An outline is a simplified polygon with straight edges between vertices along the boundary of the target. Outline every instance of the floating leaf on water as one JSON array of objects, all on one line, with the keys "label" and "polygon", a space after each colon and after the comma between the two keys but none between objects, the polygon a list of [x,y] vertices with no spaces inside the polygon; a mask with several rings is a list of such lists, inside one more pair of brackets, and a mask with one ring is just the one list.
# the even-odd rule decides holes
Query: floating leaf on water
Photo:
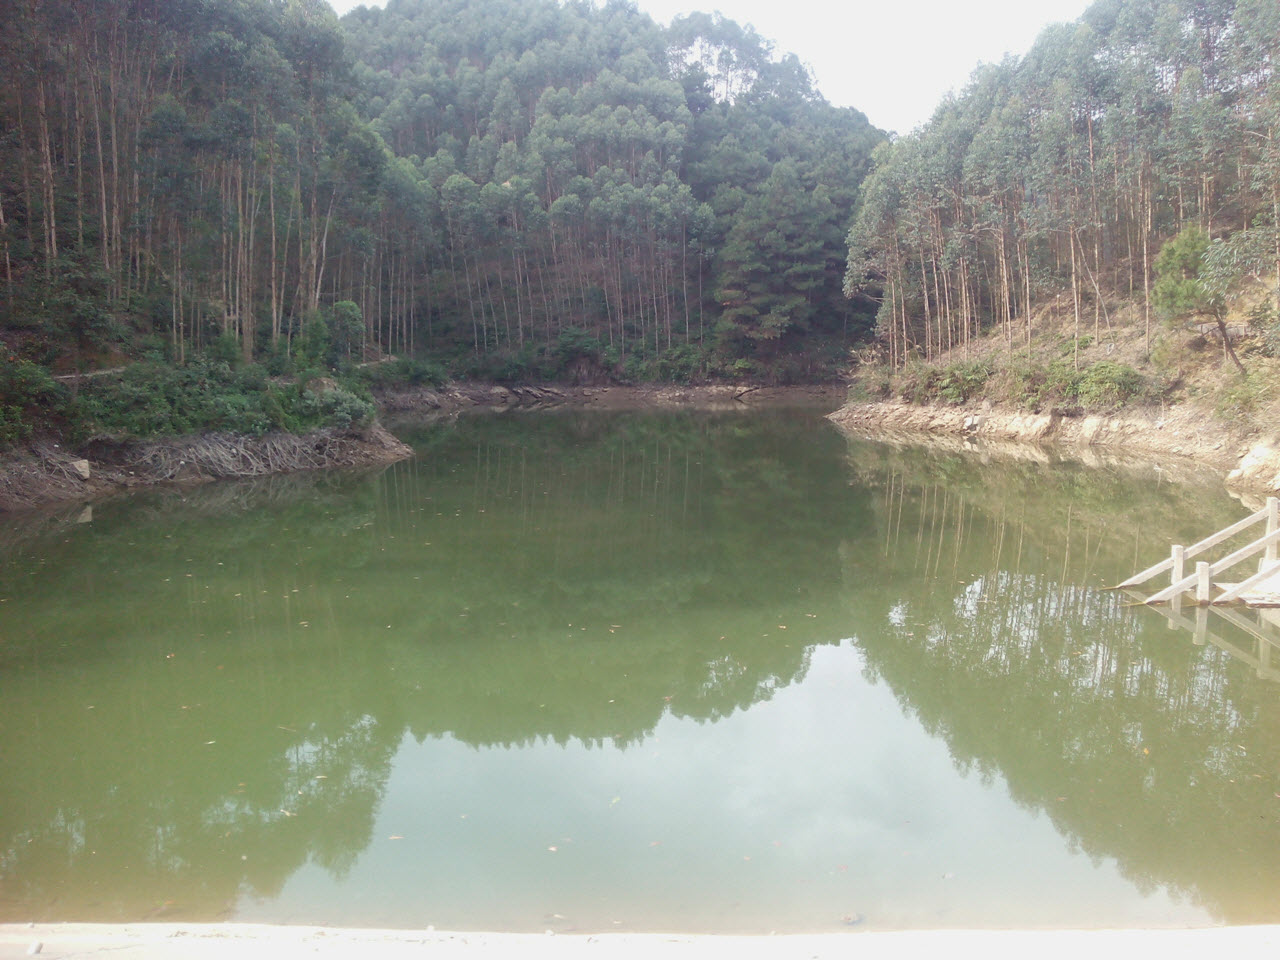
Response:
[{"label": "floating leaf on water", "polygon": [[405,838],[401,835],[391,835],[387,838],[390,840],[401,840]]},{"label": "floating leaf on water", "polygon": [[552,845],[547,848],[549,852],[558,852],[558,847],[554,845]]}]

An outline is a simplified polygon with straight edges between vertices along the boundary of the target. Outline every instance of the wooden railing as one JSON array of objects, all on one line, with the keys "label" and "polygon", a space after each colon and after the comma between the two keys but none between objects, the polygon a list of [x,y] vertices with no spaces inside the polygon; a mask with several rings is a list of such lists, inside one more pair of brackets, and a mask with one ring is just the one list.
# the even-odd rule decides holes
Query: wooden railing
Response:
[{"label": "wooden railing", "polygon": [[[1275,611],[1258,609],[1244,611],[1225,606],[1196,606],[1191,617],[1184,615],[1177,602],[1160,606],[1157,612],[1168,620],[1169,629],[1190,631],[1195,646],[1210,643],[1252,667],[1260,678],[1280,683],[1280,620]],[[1126,588],[1126,593],[1143,603],[1143,597],[1135,591]],[[1224,627],[1228,628],[1220,633],[1211,627]]]},{"label": "wooden railing", "polygon": [[[1120,588],[1131,588],[1141,585],[1166,572],[1170,574],[1170,584],[1144,600],[1148,604],[1159,603],[1179,598],[1185,593],[1194,593],[1196,603],[1203,605],[1247,601],[1254,589],[1274,578],[1280,577],[1280,562],[1277,557],[1280,546],[1280,498],[1270,497],[1263,509],[1189,547],[1174,545],[1169,558],[1137,574],[1120,584]],[[1258,524],[1265,524],[1265,533],[1257,539],[1214,562],[1197,560],[1194,573],[1186,574],[1187,562]],[[1242,562],[1261,553],[1257,573],[1242,581],[1223,588],[1214,582],[1218,576]]]}]

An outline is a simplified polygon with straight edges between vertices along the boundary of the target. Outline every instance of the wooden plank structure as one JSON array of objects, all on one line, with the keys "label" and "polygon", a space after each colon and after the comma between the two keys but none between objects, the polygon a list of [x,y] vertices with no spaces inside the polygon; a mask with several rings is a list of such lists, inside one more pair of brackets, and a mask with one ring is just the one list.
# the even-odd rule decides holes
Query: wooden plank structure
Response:
[{"label": "wooden plank structure", "polygon": [[[1280,611],[1273,609],[1241,609],[1237,606],[1196,606],[1192,615],[1184,615],[1176,599],[1171,604],[1152,607],[1154,611],[1165,617],[1171,630],[1184,630],[1192,634],[1193,642],[1198,646],[1210,643],[1253,668],[1259,678],[1280,683]],[[1126,589],[1129,595],[1141,600],[1140,593]]]},{"label": "wooden plank structure", "polygon": [[[1270,497],[1261,510],[1189,547],[1174,544],[1169,558],[1136,574],[1118,586],[1123,589],[1132,590],[1168,572],[1169,584],[1149,596],[1139,598],[1146,604],[1172,603],[1178,607],[1186,598],[1201,606],[1240,605],[1254,607],[1280,607],[1280,498]],[[1264,525],[1264,532],[1260,537],[1216,560],[1196,560],[1193,573],[1187,574],[1188,563],[1201,556],[1212,557],[1212,549],[1258,525]],[[1227,583],[1220,580],[1220,575],[1254,557],[1258,558],[1256,571],[1239,582]]]}]

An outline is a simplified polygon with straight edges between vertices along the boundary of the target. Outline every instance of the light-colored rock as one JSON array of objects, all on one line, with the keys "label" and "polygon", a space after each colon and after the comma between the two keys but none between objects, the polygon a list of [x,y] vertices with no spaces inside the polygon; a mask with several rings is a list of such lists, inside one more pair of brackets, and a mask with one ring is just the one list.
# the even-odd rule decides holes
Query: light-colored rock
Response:
[{"label": "light-colored rock", "polygon": [[70,462],[71,469],[83,480],[88,480],[91,476],[91,471],[90,462],[85,459],[81,459]]},{"label": "light-colored rock", "polygon": [[1280,491],[1280,448],[1269,442],[1262,442],[1254,445],[1241,460],[1239,466],[1228,474],[1227,479],[1228,483],[1249,483],[1264,487],[1269,490]]},{"label": "light-colored rock", "polygon": [[939,406],[919,406],[896,401],[849,404],[829,417],[848,431],[856,424],[857,435],[871,439],[884,435],[930,435],[934,442],[950,434],[993,447],[1024,445],[1051,447],[1059,457],[1065,449],[1074,448],[1073,459],[1080,459],[1085,449],[1097,452],[1087,458],[1089,462],[1135,457],[1159,457],[1164,469],[1182,470],[1181,463],[1197,462],[1220,470],[1234,496],[1250,489],[1263,495],[1280,493],[1280,431],[1250,429],[1249,425],[1216,421],[1211,412],[1191,407],[1161,407],[1157,409],[1129,409],[1107,416],[1092,415],[1077,417],[990,408],[977,415]]},{"label": "light-colored rock", "polygon": [[1098,441],[1099,436],[1103,433],[1106,424],[1102,417],[1091,416],[1084,419],[1080,428],[1082,441],[1087,444],[1092,444]]}]

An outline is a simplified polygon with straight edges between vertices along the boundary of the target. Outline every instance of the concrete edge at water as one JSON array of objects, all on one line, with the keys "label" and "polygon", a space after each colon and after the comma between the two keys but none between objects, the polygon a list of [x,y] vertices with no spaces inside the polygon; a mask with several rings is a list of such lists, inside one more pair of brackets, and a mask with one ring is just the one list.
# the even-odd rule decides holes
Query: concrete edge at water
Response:
[{"label": "concrete edge at water", "polygon": [[1280,946],[1280,926],[1134,930],[956,930],[845,933],[773,936],[712,936],[677,934],[523,934],[390,930],[226,923],[214,924],[71,924],[0,924],[0,960],[30,956],[54,958],[103,956],[118,960],[155,960],[217,958],[290,960],[294,958],[370,956],[390,960],[400,957],[515,957],[554,960],[582,958],[717,957],[753,958],[842,957],[876,958],[982,956],[986,960],[1025,958],[1112,958],[1158,955],[1164,960],[1211,956],[1257,957],[1275,956]]}]

